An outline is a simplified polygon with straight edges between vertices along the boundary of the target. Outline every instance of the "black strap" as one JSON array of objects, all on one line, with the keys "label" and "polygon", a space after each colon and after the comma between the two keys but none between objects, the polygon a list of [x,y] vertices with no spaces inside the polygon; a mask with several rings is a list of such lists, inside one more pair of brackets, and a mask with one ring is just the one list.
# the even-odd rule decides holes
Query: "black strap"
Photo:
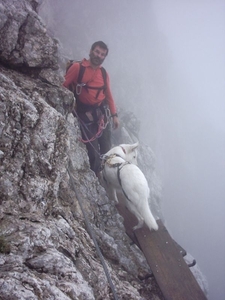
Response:
[{"label": "black strap", "polygon": [[101,70],[104,83],[104,90],[103,91],[105,92],[107,85],[107,73],[104,67],[101,67]]},{"label": "black strap", "polygon": [[113,166],[117,167],[117,177],[123,193],[124,195],[127,199],[127,200],[131,202],[131,201],[125,192],[123,188],[121,179],[120,174],[121,169],[127,164],[128,164],[130,163],[126,161],[125,163],[119,163],[112,166],[115,167]]},{"label": "black strap", "polygon": [[77,83],[81,84],[79,83],[82,83],[82,79],[85,71],[85,67],[80,63],[78,64],[80,65],[79,72],[77,82]]}]

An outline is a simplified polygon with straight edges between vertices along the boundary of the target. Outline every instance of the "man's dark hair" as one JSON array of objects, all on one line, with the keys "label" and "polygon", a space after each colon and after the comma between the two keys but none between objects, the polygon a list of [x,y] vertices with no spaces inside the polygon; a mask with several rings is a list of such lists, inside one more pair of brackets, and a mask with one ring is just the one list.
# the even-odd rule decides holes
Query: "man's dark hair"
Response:
[{"label": "man's dark hair", "polygon": [[92,52],[97,46],[98,46],[103,49],[107,51],[106,53],[106,57],[107,55],[109,50],[106,44],[102,41],[98,41],[94,43],[93,44],[91,47]]}]

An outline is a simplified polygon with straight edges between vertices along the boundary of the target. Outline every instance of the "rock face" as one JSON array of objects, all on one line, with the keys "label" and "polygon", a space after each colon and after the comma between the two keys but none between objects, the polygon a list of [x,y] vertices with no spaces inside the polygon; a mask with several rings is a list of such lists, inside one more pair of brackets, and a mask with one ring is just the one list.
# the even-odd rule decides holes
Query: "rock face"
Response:
[{"label": "rock face", "polygon": [[[30,0],[0,0],[0,7],[0,144],[0,298],[6,300],[39,299],[62,299],[113,299],[103,267],[90,234],[93,233],[100,248],[119,299],[163,299],[154,278],[148,276],[151,272],[142,254],[136,246],[130,244],[130,240],[125,234],[122,219],[92,171],[90,170],[85,146],[80,141],[80,131],[77,121],[70,112],[74,103],[73,95],[61,86],[63,80],[57,75],[58,59],[57,42],[47,34],[44,24],[37,14],[36,9],[40,1]],[[160,185],[155,180],[153,194],[156,211],[159,211]],[[120,138],[127,142],[138,139],[122,126]],[[87,230],[87,219],[92,229]],[[85,213],[84,218],[79,201]],[[154,174],[154,169],[149,173]]]},{"label": "rock face", "polygon": [[1,60],[15,66],[19,66],[35,68],[45,68],[49,67],[53,68],[57,68],[57,50],[56,42],[48,36],[40,18],[33,9],[37,6],[39,1],[25,1],[9,0],[6,5],[5,1],[1,1],[0,10],[1,19],[0,24],[1,34],[0,32],[1,43],[0,47],[1,55]]}]

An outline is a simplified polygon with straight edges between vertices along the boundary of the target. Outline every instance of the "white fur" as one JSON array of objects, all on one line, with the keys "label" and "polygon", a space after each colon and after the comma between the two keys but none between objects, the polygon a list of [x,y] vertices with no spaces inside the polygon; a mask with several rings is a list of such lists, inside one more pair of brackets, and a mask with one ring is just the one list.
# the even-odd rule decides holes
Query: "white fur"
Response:
[{"label": "white fur", "polygon": [[[126,161],[127,161],[136,165],[137,165],[137,154],[138,142],[137,142],[133,144],[121,144],[118,146],[116,146],[109,150],[107,153],[103,155],[103,160],[107,160],[108,157],[114,155],[118,155]],[[103,168],[103,177],[106,179],[107,183],[107,190],[108,188],[110,195],[111,193],[116,202],[118,202],[117,196],[116,194],[116,190],[113,184],[110,184],[110,180],[106,178],[105,170]],[[102,184],[104,185],[103,181]]]},{"label": "white fur", "polygon": [[[103,171],[103,175],[107,182],[107,184],[113,188],[113,193],[114,199],[118,202],[116,194],[116,189],[125,192],[126,205],[129,210],[136,216],[138,220],[138,224],[133,228],[134,230],[143,226],[144,221],[151,231],[151,229],[157,230],[158,226],[155,219],[150,210],[148,202],[150,192],[146,178],[142,172],[134,163],[127,163],[126,156],[132,162],[132,160],[136,162],[137,153],[136,149],[138,145],[132,150],[132,145],[128,145],[124,148],[129,149],[128,154],[120,152],[119,146],[113,148],[104,155],[108,158],[105,163]],[[120,170],[119,174],[121,181],[121,186],[118,177],[118,166]],[[120,156],[113,156],[113,154],[122,155]]]},{"label": "white fur", "polygon": [[137,143],[131,144],[121,144],[118,146],[116,146],[108,151],[104,156],[105,157],[109,156],[113,154],[116,154],[123,158],[125,160],[129,162],[137,165],[137,155],[138,141]]}]

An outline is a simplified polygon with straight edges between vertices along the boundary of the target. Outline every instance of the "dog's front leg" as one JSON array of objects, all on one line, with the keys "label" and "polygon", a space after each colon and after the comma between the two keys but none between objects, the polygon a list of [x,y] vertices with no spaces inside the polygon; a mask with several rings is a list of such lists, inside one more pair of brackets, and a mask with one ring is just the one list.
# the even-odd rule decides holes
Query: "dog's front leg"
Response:
[{"label": "dog's front leg", "polygon": [[109,185],[106,187],[106,190],[109,198],[113,200],[117,203],[118,203],[117,192],[116,194],[116,189]]}]

